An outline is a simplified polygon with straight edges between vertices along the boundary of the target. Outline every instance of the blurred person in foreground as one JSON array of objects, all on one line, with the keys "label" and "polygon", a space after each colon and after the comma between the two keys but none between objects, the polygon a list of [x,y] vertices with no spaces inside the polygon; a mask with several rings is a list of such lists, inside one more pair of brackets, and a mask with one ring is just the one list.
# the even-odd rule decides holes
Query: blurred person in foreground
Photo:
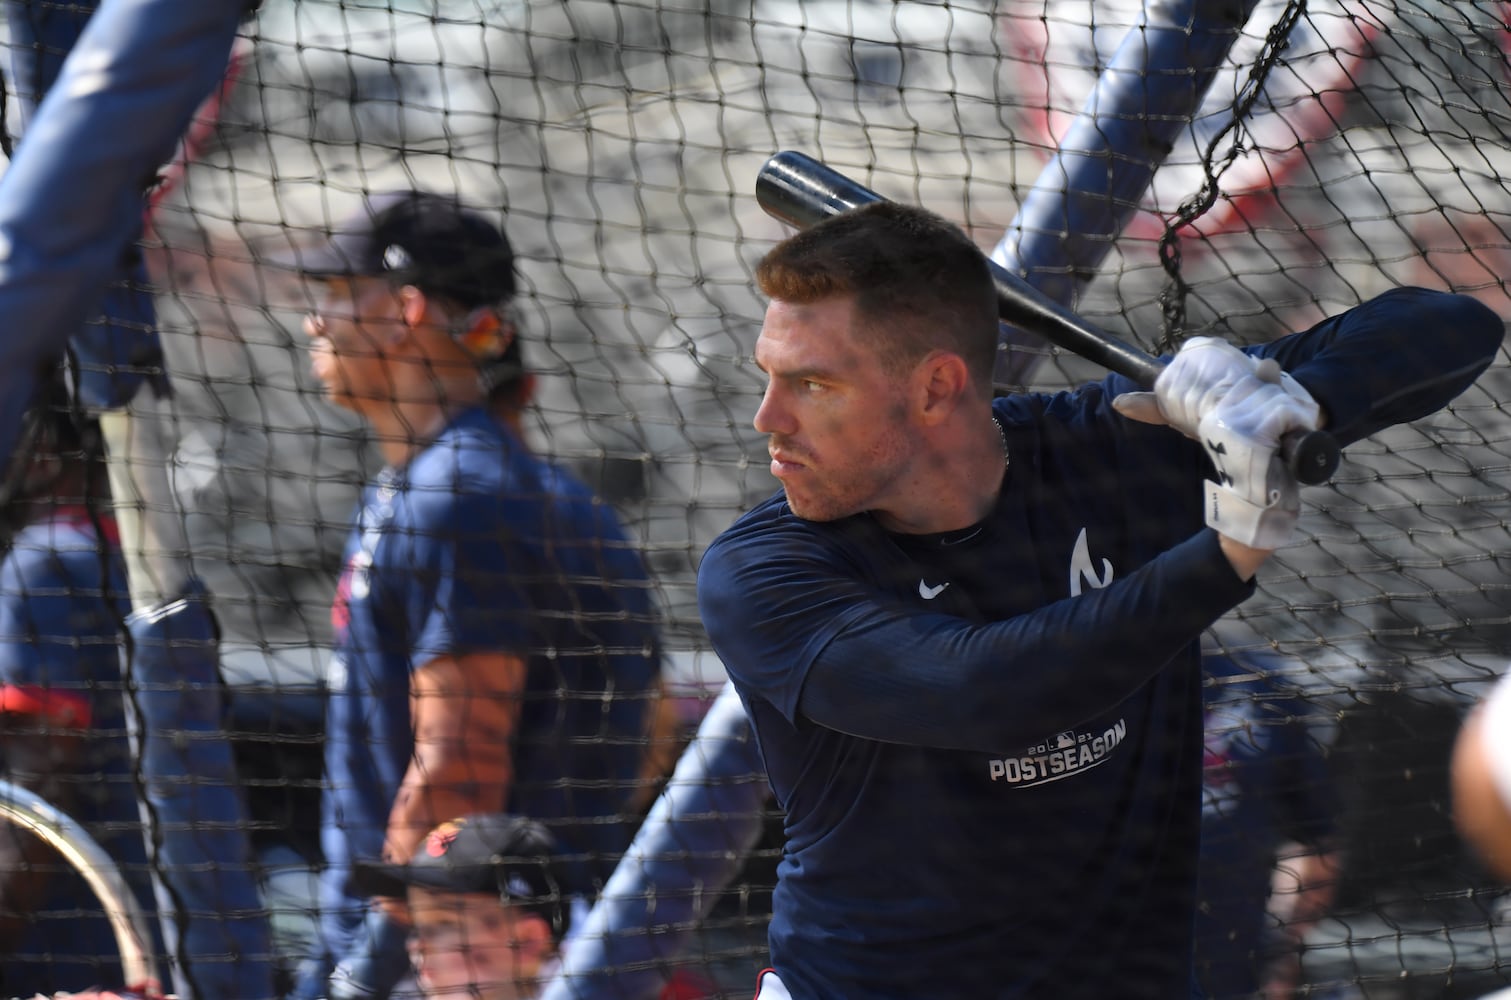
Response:
[{"label": "blurred person in foreground", "polygon": [[782,487],[709,545],[698,572],[699,607],[711,641],[747,709],[786,828],[769,936],[772,967],[758,981],[761,1000],[922,996],[1167,998],[1191,995],[1202,758],[1200,636],[1256,590],[1256,574],[1292,537],[1302,512],[1299,485],[1278,455],[1284,434],[1326,427],[1341,446],[1443,407],[1472,384],[1497,353],[1505,330],[1496,314],[1468,297],[1396,288],[1305,330],[1245,350],[1210,336],[1187,339],[1148,392],[1119,374],[1057,394],[993,392],[999,329],[996,287],[982,253],[957,226],[920,208],[882,202],[847,211],[776,244],[755,272],[769,303],[754,355],[768,382],[754,419]]},{"label": "blurred person in foreground", "polygon": [[634,833],[627,808],[640,779],[646,722],[661,663],[649,581],[640,559],[605,506],[585,488],[539,458],[491,411],[489,398],[519,352],[506,309],[516,290],[513,250],[497,226],[447,196],[405,191],[371,197],[323,246],[292,261],[325,291],[305,322],[314,372],[332,402],[363,416],[387,465],[364,493],[332,611],[338,643],[330,665],[322,828],[321,940],[301,971],[295,997],[385,996],[408,971],[402,913],[368,903],[350,879],[354,862],[408,860],[429,831],[446,817],[506,810],[530,816],[548,826],[561,848],[570,893],[590,896]]},{"label": "blurred person in foreground", "polygon": [[1462,838],[1494,876],[1511,883],[1511,672],[1499,678],[1487,696],[1466,715],[1455,742],[1450,769],[1453,820]]},{"label": "blurred person in foreground", "polygon": [[[121,652],[129,599],[118,530],[112,513],[102,451],[93,422],[74,412],[60,376],[47,381],[28,418],[1,500],[8,548],[0,565],[0,778],[28,789],[82,825],[120,869],[144,913],[153,913],[152,890],[134,782],[122,691]],[[11,996],[79,989],[122,980],[116,941],[99,900],[80,874],[38,838],[9,822],[0,825],[0,995]]]},{"label": "blurred person in foreground", "polygon": [[[1498,678],[1488,695],[1467,714],[1454,744],[1450,765],[1453,821],[1461,837],[1494,877],[1511,884],[1511,672]],[[1511,1000],[1511,988],[1488,995],[1484,1000]]]}]

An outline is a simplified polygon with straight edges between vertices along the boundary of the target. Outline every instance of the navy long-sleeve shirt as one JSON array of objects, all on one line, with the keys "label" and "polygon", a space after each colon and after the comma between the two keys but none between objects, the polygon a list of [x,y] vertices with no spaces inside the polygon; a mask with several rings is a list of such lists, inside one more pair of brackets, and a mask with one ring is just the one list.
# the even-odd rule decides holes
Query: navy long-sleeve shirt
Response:
[{"label": "navy long-sleeve shirt", "polygon": [[[788,814],[770,937],[773,964],[795,997],[1178,997],[1189,991],[1201,756],[1200,632],[1249,595],[1202,520],[1201,481],[1211,473],[1201,447],[1170,429],[1123,420],[1111,399],[1138,386],[1115,374],[1070,393],[1008,396],[993,403],[1012,460],[994,509],[982,524],[941,537],[888,534],[867,513],[824,524],[795,517],[780,493],[747,514],[709,547],[700,570],[698,599],[708,633],[748,709],[775,794]],[[1500,319],[1470,298],[1405,288],[1250,352],[1275,358],[1315,395],[1341,445],[1435,411],[1468,387],[1494,356],[1504,333]]]}]

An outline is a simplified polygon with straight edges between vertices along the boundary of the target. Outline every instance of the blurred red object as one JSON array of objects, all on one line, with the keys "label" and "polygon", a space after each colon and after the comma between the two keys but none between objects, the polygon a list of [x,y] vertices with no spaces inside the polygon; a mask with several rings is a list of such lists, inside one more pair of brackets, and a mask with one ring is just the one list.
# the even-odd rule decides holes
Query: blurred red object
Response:
[{"label": "blurred red object", "polygon": [[680,970],[675,973],[659,995],[658,1000],[712,1000],[719,994],[713,982],[698,974],[687,970]]}]

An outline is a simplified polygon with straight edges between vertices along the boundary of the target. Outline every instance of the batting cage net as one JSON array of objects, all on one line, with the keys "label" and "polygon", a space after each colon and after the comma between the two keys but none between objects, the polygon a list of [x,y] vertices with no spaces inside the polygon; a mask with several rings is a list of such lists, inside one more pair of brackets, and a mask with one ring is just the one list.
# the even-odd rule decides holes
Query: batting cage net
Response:
[{"label": "batting cage net", "polygon": [[[359,945],[366,904],[346,868],[381,851],[395,789],[423,770],[409,674],[456,650],[422,629],[461,559],[494,565],[465,628],[521,653],[531,677],[512,688],[515,774],[482,768],[467,780],[511,789],[471,800],[538,816],[587,873],[566,943],[530,979],[548,997],[747,997],[768,960],[766,932],[784,833],[748,724],[698,616],[695,573],[713,537],[778,488],[753,419],[767,381],[751,358],[766,306],[753,277],[763,253],[796,230],[757,203],[757,177],[774,153],[802,153],[889,200],[925,206],[959,225],[1001,266],[1101,328],[1156,356],[1197,335],[1266,342],[1404,285],[1462,292],[1508,314],[1511,4],[1420,0],[907,0],[268,0],[243,13],[215,88],[151,177],[122,176],[100,152],[143,126],[116,113],[111,134],[64,143],[46,127],[114,86],[110,46],[168,54],[186,27],[143,0],[122,0],[137,27],[88,35],[113,2],[8,2],[5,126],[13,170],[92,169],[89,182],[25,207],[66,230],[95,185],[142,188],[143,226],[86,326],[30,332],[71,349],[61,370],[42,365],[6,482],[8,548],[0,589],[4,777],[77,820],[120,867],[143,912],[136,931],[165,990],[200,997],[415,995],[406,967],[405,931]],[[1509,374],[1504,356],[1445,409],[1351,445],[1328,483],[1304,489],[1301,530],[1261,571],[1257,592],[1208,632],[1199,971],[1215,996],[1482,997],[1511,980],[1502,887],[1461,843],[1450,820],[1449,752],[1463,717],[1499,676],[1511,650]],[[362,402],[402,396],[372,361],[338,397],[310,344],[312,310],[331,340],[365,308],[346,284],[311,281],[312,260],[382,195],[412,189],[456,197],[508,234],[516,282],[499,319],[519,332],[493,384],[523,387],[520,438],[565,475],[530,472],[501,528],[462,504],[433,520],[447,542],[426,549],[426,518],[393,511],[414,484]],[[14,823],[0,839],[0,995],[124,985],[120,922],[59,856]],[[1004,328],[998,390],[1058,392],[1107,371],[1033,331]],[[990,781],[1028,788],[1112,750],[1124,735],[1059,731],[992,755]],[[1021,937],[1074,899],[1004,900],[1004,932]],[[1072,555],[1072,592],[1107,585],[1117,573],[1091,540]],[[888,832],[903,870],[947,815]],[[499,692],[439,681],[430,694],[458,707]],[[575,633],[577,647],[517,620],[524,607]],[[570,498],[567,523],[533,513],[546,495]],[[336,653],[363,627],[380,654]],[[397,517],[405,555],[374,548]],[[65,58],[89,41],[98,72]]]}]

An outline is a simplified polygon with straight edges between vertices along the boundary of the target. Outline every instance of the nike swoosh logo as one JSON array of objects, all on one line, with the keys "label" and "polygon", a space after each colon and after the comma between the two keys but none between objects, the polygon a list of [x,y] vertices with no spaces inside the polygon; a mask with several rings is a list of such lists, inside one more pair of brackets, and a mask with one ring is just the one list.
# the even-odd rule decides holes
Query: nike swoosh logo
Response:
[{"label": "nike swoosh logo", "polygon": [[932,600],[938,596],[950,585],[948,582],[932,587],[927,584],[926,581],[920,580],[918,591],[920,596],[926,600]]}]

